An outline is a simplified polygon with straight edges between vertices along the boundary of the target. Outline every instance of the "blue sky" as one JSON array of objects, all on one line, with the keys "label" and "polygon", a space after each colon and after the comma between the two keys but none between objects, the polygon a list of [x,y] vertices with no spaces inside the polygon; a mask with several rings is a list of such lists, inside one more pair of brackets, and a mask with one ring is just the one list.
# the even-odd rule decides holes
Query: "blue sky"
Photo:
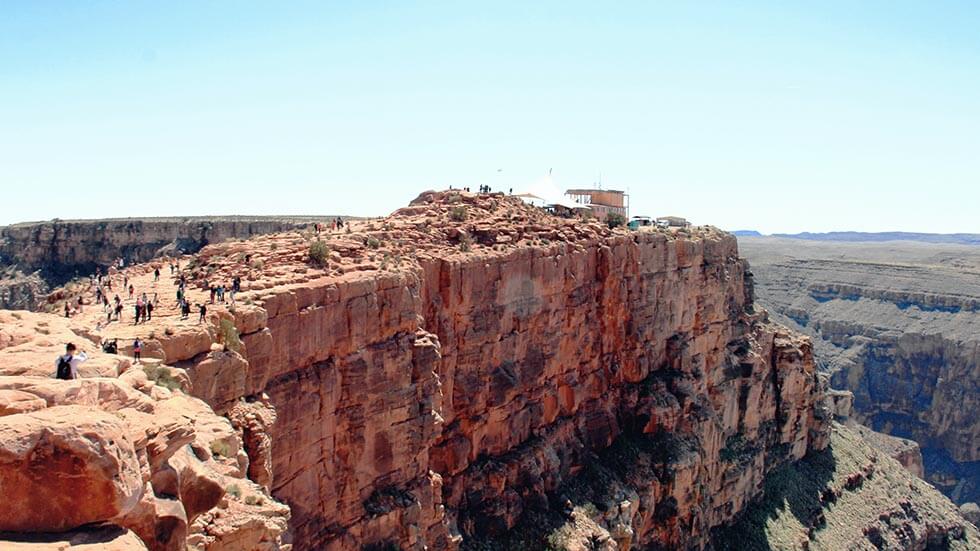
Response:
[{"label": "blue sky", "polygon": [[553,169],[557,184],[584,187],[601,178],[605,187],[630,190],[634,214],[677,214],[729,229],[753,228],[764,231],[889,230],[980,233],[980,5],[968,2],[821,2],[817,3],[615,2],[380,3],[374,2],[6,2],[0,8],[0,223],[53,218],[225,214],[386,214],[427,189],[469,185],[519,189]]}]

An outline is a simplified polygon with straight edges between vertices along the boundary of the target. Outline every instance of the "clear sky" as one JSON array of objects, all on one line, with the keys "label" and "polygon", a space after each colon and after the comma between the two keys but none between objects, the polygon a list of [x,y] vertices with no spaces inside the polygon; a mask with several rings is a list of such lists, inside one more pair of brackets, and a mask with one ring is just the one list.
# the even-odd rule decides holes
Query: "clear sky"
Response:
[{"label": "clear sky", "polygon": [[604,187],[630,191],[634,214],[676,214],[729,229],[980,232],[980,4],[973,2],[485,2],[108,2],[8,0],[0,9],[0,223],[54,218],[226,214],[386,214],[427,189],[469,185],[520,189],[551,170],[562,187],[584,187],[601,178]]}]

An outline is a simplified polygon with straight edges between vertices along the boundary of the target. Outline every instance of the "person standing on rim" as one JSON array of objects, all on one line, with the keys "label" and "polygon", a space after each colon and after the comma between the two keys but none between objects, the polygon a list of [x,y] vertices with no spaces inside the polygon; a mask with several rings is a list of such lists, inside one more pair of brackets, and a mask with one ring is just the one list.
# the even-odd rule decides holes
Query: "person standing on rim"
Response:
[{"label": "person standing on rim", "polygon": [[142,342],[137,336],[133,343],[133,356],[135,360],[135,363],[140,363],[141,358],[141,354]]},{"label": "person standing on rim", "polygon": [[87,355],[83,352],[76,353],[76,346],[72,343],[66,343],[66,353],[58,357],[56,361],[56,378],[66,380],[78,379],[78,366],[87,360]]}]

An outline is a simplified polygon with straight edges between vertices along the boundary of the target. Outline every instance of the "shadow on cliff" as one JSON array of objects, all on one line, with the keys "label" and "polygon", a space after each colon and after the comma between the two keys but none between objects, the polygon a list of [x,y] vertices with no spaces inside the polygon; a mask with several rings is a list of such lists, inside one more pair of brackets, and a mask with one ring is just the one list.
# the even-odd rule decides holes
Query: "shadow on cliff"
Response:
[{"label": "shadow on cliff", "polygon": [[[825,503],[834,501],[833,491],[829,487],[838,469],[831,444],[825,450],[811,453],[801,461],[781,466],[771,472],[766,478],[763,495],[751,504],[737,523],[714,530],[712,540],[713,548],[717,551],[757,551],[787,549],[785,545],[777,542],[793,541],[797,546],[801,543],[800,539],[819,531],[825,526],[824,509]],[[781,534],[773,531],[779,528],[767,529],[767,521],[786,516],[787,511],[794,516],[806,532]]]}]

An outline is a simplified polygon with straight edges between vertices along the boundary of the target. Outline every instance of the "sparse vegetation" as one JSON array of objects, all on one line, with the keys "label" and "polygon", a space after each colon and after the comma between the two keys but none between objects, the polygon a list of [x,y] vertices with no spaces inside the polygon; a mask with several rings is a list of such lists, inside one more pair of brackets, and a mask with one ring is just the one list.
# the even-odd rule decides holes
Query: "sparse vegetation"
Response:
[{"label": "sparse vegetation", "polygon": [[309,262],[315,266],[322,267],[327,265],[330,250],[328,244],[322,241],[318,240],[310,244],[309,251]]},{"label": "sparse vegetation", "polygon": [[240,487],[236,484],[229,484],[225,489],[227,493],[233,496],[237,499],[241,499],[241,491]]},{"label": "sparse vegetation", "polygon": [[244,500],[247,505],[254,506],[262,505],[264,503],[264,499],[260,496],[254,494],[250,494]]},{"label": "sparse vegetation", "polygon": [[179,380],[174,377],[169,368],[157,365],[145,364],[144,362],[141,366],[148,379],[157,385],[172,391],[182,390],[182,386]]},{"label": "sparse vegetation", "polygon": [[238,352],[240,351],[242,345],[237,328],[232,320],[225,318],[220,320],[219,333],[219,339],[226,349]]},{"label": "sparse vegetation", "polygon": [[377,238],[373,237],[368,237],[365,242],[365,245],[369,248],[374,249],[378,249],[380,246],[380,242]]},{"label": "sparse vegetation", "polygon": [[610,229],[624,226],[626,223],[626,218],[622,214],[611,212],[606,217],[606,224]]},{"label": "sparse vegetation", "polygon": [[233,448],[231,444],[224,440],[220,439],[212,441],[210,448],[213,457],[223,457],[230,458],[234,457]]},{"label": "sparse vegetation", "polygon": [[467,211],[465,207],[460,205],[461,206],[456,206],[451,209],[449,215],[451,220],[458,222],[466,221],[467,217]]},{"label": "sparse vegetation", "polygon": [[459,243],[460,251],[465,253],[470,251],[472,246],[472,238],[467,234],[465,234],[460,238]]}]

